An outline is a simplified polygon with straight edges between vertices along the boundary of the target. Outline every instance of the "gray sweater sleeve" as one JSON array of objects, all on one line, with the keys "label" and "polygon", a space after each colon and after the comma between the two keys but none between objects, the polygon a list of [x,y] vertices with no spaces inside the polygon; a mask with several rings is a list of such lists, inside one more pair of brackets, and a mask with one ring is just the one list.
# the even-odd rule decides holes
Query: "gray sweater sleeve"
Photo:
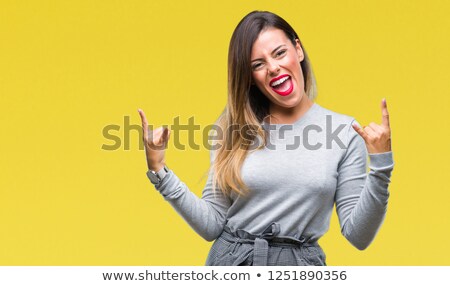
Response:
[{"label": "gray sweater sleeve", "polygon": [[[214,193],[212,187],[212,168],[209,173],[207,181],[202,193],[202,198],[200,198],[190,191],[186,184],[181,181],[171,169],[159,184],[154,186],[161,194],[172,206],[195,231],[207,241],[213,241],[221,234],[226,221],[227,210],[231,204],[229,198],[224,195],[217,187]],[[210,159],[211,165],[213,160],[213,152],[210,150]]]},{"label": "gray sweater sleeve", "polygon": [[[345,154],[339,164],[338,169],[338,175],[337,188],[335,197],[336,209],[338,215],[342,233],[357,249],[362,250],[368,247],[374,238],[385,217],[389,194],[388,187],[392,170],[394,165],[392,151],[388,152],[375,154],[367,154],[365,143],[361,136],[352,128],[350,123],[347,149]],[[369,172],[367,175],[367,155],[370,157]]]}]

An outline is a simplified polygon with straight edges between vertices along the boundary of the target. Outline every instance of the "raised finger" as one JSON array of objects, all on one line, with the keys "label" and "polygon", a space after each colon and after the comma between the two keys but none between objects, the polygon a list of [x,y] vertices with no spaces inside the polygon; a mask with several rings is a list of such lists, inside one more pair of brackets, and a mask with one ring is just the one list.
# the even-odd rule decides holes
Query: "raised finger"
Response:
[{"label": "raised finger", "polygon": [[148,140],[148,123],[144,112],[142,111],[144,110],[138,109],[138,111],[140,115],[142,123],[143,133],[144,138],[147,138]]},{"label": "raised finger", "polygon": [[361,127],[360,127],[355,123],[353,123],[352,126],[355,131],[366,141],[369,139],[367,135]]},{"label": "raised finger", "polygon": [[382,117],[382,125],[386,127],[389,127],[390,125],[389,119],[389,115],[387,107],[386,99],[384,97],[381,103]]}]

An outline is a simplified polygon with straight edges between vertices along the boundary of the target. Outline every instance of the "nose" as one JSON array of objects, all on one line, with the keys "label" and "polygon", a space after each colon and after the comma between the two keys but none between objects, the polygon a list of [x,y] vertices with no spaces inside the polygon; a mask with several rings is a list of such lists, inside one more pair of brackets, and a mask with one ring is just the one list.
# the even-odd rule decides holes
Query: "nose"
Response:
[{"label": "nose", "polygon": [[280,70],[280,68],[277,62],[272,60],[273,61],[268,62],[267,69],[269,75],[276,75]]}]

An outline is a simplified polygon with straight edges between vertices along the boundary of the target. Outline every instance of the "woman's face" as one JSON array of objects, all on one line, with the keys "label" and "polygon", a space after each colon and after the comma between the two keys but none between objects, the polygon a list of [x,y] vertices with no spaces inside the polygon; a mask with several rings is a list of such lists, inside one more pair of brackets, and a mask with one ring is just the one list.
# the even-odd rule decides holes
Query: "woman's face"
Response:
[{"label": "woman's face", "polygon": [[252,48],[251,57],[251,65],[253,82],[268,99],[274,104],[280,107],[289,108],[297,106],[305,94],[304,87],[304,80],[301,68],[300,63],[304,59],[304,55],[297,38],[295,47],[282,30],[274,28],[268,28],[260,33]]}]

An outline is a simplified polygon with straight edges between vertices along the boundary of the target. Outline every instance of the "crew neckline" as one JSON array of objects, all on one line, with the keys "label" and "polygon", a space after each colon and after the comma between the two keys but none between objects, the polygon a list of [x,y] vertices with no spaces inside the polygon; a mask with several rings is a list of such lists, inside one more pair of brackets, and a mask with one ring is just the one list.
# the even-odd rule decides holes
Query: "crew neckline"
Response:
[{"label": "crew neckline", "polygon": [[313,102],[313,105],[298,119],[292,123],[268,123],[263,119],[261,124],[264,126],[273,126],[278,127],[288,125],[299,125],[305,121],[307,119],[317,110],[319,106],[317,103]]}]

